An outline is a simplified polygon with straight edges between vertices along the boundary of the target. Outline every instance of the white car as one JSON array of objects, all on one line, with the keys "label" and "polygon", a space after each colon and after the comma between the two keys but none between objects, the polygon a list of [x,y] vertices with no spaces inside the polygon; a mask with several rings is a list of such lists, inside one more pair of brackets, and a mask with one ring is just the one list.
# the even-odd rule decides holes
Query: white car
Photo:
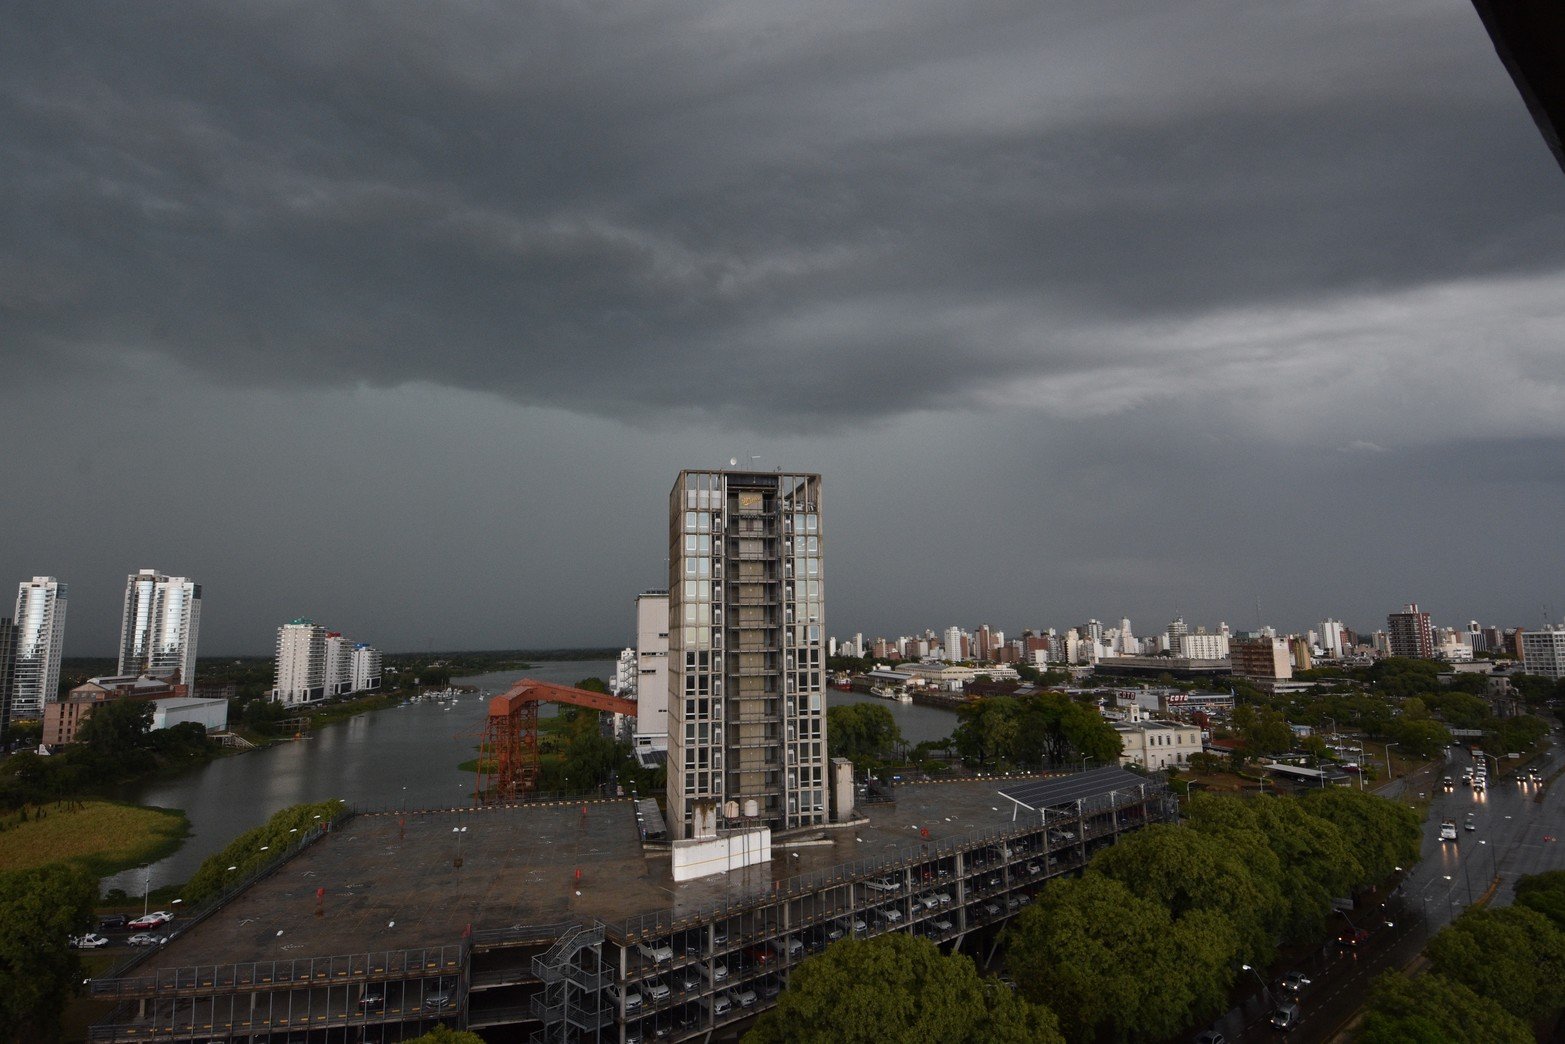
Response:
[{"label": "white car", "polygon": [[126,941],[128,945],[135,946],[152,946],[159,945],[162,941],[161,937],[148,933],[143,932],[130,936]]},{"label": "white car", "polygon": [[133,930],[143,930],[156,928],[174,919],[173,913],[166,911],[156,911],[145,915],[130,922],[127,927]]},{"label": "white car", "polygon": [[109,939],[91,932],[79,937],[73,936],[69,938],[70,945],[75,948],[86,949],[93,949],[108,945]]}]

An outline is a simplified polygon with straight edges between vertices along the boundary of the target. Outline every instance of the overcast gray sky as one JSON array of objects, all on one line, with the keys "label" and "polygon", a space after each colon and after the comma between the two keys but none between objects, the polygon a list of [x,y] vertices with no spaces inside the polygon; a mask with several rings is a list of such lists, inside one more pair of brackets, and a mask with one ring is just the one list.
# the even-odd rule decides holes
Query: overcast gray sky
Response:
[{"label": "overcast gray sky", "polygon": [[1536,624],[1546,603],[1565,614],[1565,351],[1565,183],[1468,3],[951,2],[735,2],[68,4],[39,0],[0,12],[0,242],[1,578],[53,573],[72,585],[66,655],[111,652],[126,572],[152,566],[205,584],[202,653],[267,652],[278,623],[301,614],[392,650],[625,644],[636,590],[664,583],[667,493],[679,468],[759,456],[759,465],[825,474],[829,631],[895,634],[926,626],[1067,627],[1093,616],[1155,633],[1178,610],[1194,623],[1306,627],[1330,614],[1363,628],[1413,598],[1446,623]]}]

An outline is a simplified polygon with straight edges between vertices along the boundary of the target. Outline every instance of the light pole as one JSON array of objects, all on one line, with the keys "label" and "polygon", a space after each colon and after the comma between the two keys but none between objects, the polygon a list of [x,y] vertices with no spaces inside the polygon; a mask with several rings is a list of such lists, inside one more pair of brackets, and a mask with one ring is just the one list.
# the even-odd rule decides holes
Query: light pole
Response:
[{"label": "light pole", "polygon": [[1388,741],[1385,745],[1384,749],[1386,761],[1388,780],[1394,779],[1390,754],[1390,748],[1398,744]]},{"label": "light pole", "polygon": [[1258,982],[1262,987],[1264,997],[1268,1006],[1272,1005],[1273,1000],[1268,987],[1265,981],[1254,967],[1248,964],[1242,964],[1242,969],[1251,972],[1256,978]]},{"label": "light pole", "polygon": [[463,865],[463,860],[461,854],[461,843],[462,837],[468,829],[465,825],[458,827],[453,827],[453,832],[456,836],[457,844],[453,866],[459,868]]},{"label": "light pole", "polygon": [[149,905],[150,883],[150,865],[143,866],[144,876],[144,898],[143,919],[147,916]]},{"label": "light pole", "polygon": [[1493,847],[1489,847],[1487,841],[1479,839],[1478,844],[1486,847],[1491,857],[1491,885],[1498,876],[1495,850]]}]

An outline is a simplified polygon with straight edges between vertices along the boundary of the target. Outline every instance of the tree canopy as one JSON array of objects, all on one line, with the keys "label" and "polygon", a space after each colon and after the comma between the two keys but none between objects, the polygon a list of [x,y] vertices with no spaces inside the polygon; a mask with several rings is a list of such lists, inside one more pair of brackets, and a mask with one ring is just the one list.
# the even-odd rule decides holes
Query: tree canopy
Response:
[{"label": "tree canopy", "polygon": [[1406,806],[1363,791],[1334,787],[1308,793],[1299,799],[1305,811],[1335,825],[1341,832],[1351,850],[1356,853],[1364,873],[1363,881],[1379,881],[1390,875],[1399,866],[1410,865],[1418,859],[1422,833],[1417,814]]},{"label": "tree canopy", "polygon": [[1475,993],[1466,986],[1434,973],[1413,977],[1401,972],[1388,972],[1376,982],[1363,1023],[1355,1039],[1358,1044],[1533,1044],[1535,1038],[1526,1023],[1504,1010],[1500,1005]]},{"label": "tree canopy", "polygon": [[980,767],[1059,768],[1087,757],[1101,764],[1116,764],[1123,747],[1119,735],[1092,706],[1078,702],[1063,693],[1048,692],[1011,696],[990,696],[969,702],[958,710],[959,723],[952,740],[963,757]]},{"label": "tree canopy", "polygon": [[902,740],[900,729],[888,707],[870,703],[852,703],[829,707],[827,711],[827,735],[830,756],[847,758],[856,762],[875,761],[888,759]]},{"label": "tree canopy", "polygon": [[22,1042],[54,1041],[60,1036],[60,1015],[82,978],[82,968],[76,951],[68,947],[67,936],[81,933],[89,923],[96,894],[96,881],[84,871],[58,864],[33,870],[0,874],[0,984],[0,1040]]},{"label": "tree canopy", "polygon": [[762,1016],[744,1039],[747,1044],[792,1044],[797,1041],[824,1044],[918,1044],[937,1040],[943,1044],[1063,1044],[1053,1013],[1022,1000],[998,981],[981,979],[971,959],[963,955],[944,956],[933,943],[898,932],[866,940],[844,939],[795,968],[774,1009]]},{"label": "tree canopy", "polygon": [[1162,904],[1137,894],[1119,880],[1099,873],[1053,883],[1015,921],[1006,934],[1006,957],[1023,997],[1054,1010],[1069,1040],[1091,1041],[1105,1035],[1119,1041],[1166,1038],[1180,1031],[1194,1019],[1221,1007],[1236,966],[1231,957],[1239,944],[1232,925],[1221,914],[1198,910],[1177,921]]},{"label": "tree canopy", "polygon": [[1529,1021],[1548,1015],[1565,1004],[1565,935],[1544,914],[1525,906],[1512,906],[1495,909],[1471,909],[1434,937],[1425,951],[1435,972],[1493,1001],[1512,1014]]}]

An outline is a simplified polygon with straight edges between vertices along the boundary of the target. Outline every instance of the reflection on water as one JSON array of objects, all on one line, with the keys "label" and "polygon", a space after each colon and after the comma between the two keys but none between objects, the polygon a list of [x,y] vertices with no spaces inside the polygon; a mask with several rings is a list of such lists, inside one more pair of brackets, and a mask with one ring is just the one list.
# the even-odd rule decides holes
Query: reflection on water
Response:
[{"label": "reflection on water", "polygon": [[[474,756],[485,720],[486,698],[470,694],[452,704],[415,703],[360,715],[319,729],[305,739],[213,761],[184,776],[125,789],[116,797],[133,803],[185,810],[192,834],[177,852],[150,867],[151,888],[187,880],[206,857],[281,809],[295,804],[340,798],[357,809],[448,807],[467,803],[474,778],[455,767]],[[884,701],[864,694],[829,691],[829,703],[875,702],[890,709],[908,743],[945,738],[955,726],[955,714],[942,709]],[[568,685],[587,677],[609,678],[614,668],[612,661],[570,661],[539,664],[525,671],[496,673],[455,679],[456,683],[497,693],[524,675]],[[143,873],[138,868],[104,879],[102,887],[138,893],[143,885]]]},{"label": "reflection on water", "polygon": [[[119,800],[186,811],[192,834],[178,851],[151,867],[150,887],[187,880],[206,857],[281,809],[295,804],[340,798],[356,808],[437,807],[463,805],[472,791],[473,775],[457,771],[457,765],[475,756],[485,718],[486,699],[472,694],[449,704],[419,702],[360,715],[317,729],[307,738],[213,761],[182,777],[129,787],[116,795]],[[588,676],[609,677],[615,665],[610,661],[564,661],[539,664],[527,670],[456,679],[458,683],[497,691],[523,676],[569,684]],[[137,894],[143,887],[143,871],[131,870],[104,879],[102,886]]]}]

